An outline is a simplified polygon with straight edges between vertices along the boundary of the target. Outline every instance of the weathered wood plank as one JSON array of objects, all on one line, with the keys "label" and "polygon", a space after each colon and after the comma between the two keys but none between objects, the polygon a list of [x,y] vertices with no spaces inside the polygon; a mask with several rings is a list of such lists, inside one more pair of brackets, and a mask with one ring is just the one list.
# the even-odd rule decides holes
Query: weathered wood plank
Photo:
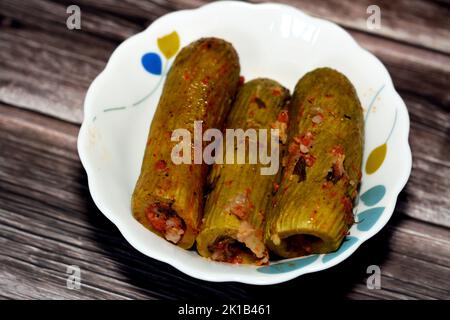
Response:
[{"label": "weathered wood plank", "polygon": [[4,28],[0,34],[0,100],[5,103],[42,112],[69,121],[78,123],[82,120],[84,96],[89,84],[104,67],[108,56],[113,49],[113,45],[100,39],[95,39],[89,36],[80,38],[84,41],[74,42],[77,37],[59,37],[57,42],[44,31],[26,29]]},{"label": "weathered wood plank", "polygon": [[[177,9],[176,5],[166,0],[161,1],[155,0],[146,1],[132,0],[123,0],[119,1],[115,0],[105,0],[99,1],[79,0],[75,1],[67,0],[49,0],[51,1],[63,4],[66,6],[73,4],[78,5],[82,11],[89,11],[96,10],[120,17],[124,19],[139,23],[143,25],[147,25],[161,16]],[[188,7],[193,4],[188,4],[181,9],[189,8]],[[204,4],[205,3],[200,1],[197,6]]]},{"label": "weathered wood plank", "polygon": [[394,82],[395,87],[403,97],[406,94],[412,94],[421,97],[425,97],[438,107],[443,107],[450,112],[450,92],[449,88],[450,78],[450,55],[440,54],[421,48],[414,47],[390,40],[372,36],[362,32],[350,31],[350,33],[360,45],[378,57],[387,68]]},{"label": "weathered wood plank", "polygon": [[67,5],[39,0],[20,2],[9,0],[0,2],[0,74],[0,101],[25,108],[29,108],[72,122],[80,123],[82,119],[82,106],[85,93],[89,85],[95,77],[104,67],[109,56],[120,41],[140,31],[142,27],[133,22],[101,12],[82,11],[82,30],[69,30],[66,26],[66,20],[68,16],[66,12]]},{"label": "weathered wood plank", "polygon": [[[170,267],[140,254],[125,241],[116,228],[96,209],[89,196],[86,177],[76,154],[76,142],[77,126],[31,112],[0,104],[0,216],[0,290],[5,296],[13,298],[99,298],[122,299],[166,298],[171,299],[195,298],[204,299],[222,298],[245,299],[275,297],[282,299],[291,296],[310,296],[316,294],[328,297],[355,298],[420,298],[429,299],[450,297],[450,289],[447,284],[450,276],[450,230],[443,228],[421,223],[406,217],[399,211],[381,233],[364,245],[347,261],[332,269],[303,277],[277,286],[257,287],[233,283],[218,284],[200,281],[186,276]],[[79,291],[67,290],[66,285],[66,265],[81,266],[83,286]],[[380,265],[382,272],[382,290],[368,290],[365,283],[367,276],[366,267],[373,264]]]},{"label": "weathered wood plank", "polygon": [[[23,23],[33,28],[51,31],[52,34],[58,33],[67,36],[71,36],[75,33],[80,32],[80,30],[69,30],[65,24],[69,15],[66,10],[69,5],[76,4],[76,2],[65,4],[56,3],[45,0],[29,0],[25,1],[3,0],[0,3],[0,16],[6,17],[15,21],[19,24]],[[81,28],[83,32],[99,36],[102,38],[110,39],[116,41],[120,41],[140,31],[141,27],[134,22],[98,10],[94,12],[80,9],[81,13]]]},{"label": "weathered wood plank", "polygon": [[[448,17],[450,13],[450,7],[448,3],[436,1],[404,0],[391,1],[387,0],[366,0],[350,1],[328,0],[313,1],[303,0],[281,0],[275,1],[296,7],[311,15],[330,20],[350,29],[358,30],[378,35],[384,37],[443,52],[450,53],[450,21]],[[121,17],[138,19],[150,22],[156,18],[171,11],[195,8],[210,2],[209,0],[178,0],[156,1],[122,0],[107,0],[99,1],[79,0],[75,1],[69,0],[57,0],[67,5],[75,2],[86,9],[95,8]],[[366,11],[369,5],[379,5],[381,12],[381,28],[372,30],[367,28],[367,19],[369,15]],[[257,3],[266,2],[275,2],[271,0],[250,0],[249,2]]]},{"label": "weathered wood plank", "polygon": [[[15,299],[111,299],[125,299],[126,296],[96,287],[92,288],[87,281],[82,287],[82,291],[76,290],[69,290],[65,285],[67,277],[65,273],[67,266],[66,264],[57,264],[57,269],[50,268],[46,265],[39,264],[35,264],[29,261],[29,257],[21,258],[2,255],[1,260],[3,266],[0,270],[0,289],[3,294],[7,294],[8,298]],[[12,245],[19,250],[23,250],[23,246],[15,241],[9,241],[7,245]],[[38,274],[38,277],[29,276],[33,274]],[[55,263],[48,261],[50,265]],[[4,242],[2,238],[1,242]]]},{"label": "weathered wood plank", "polygon": [[410,114],[411,122],[410,136],[409,140],[413,155],[413,167],[410,179],[399,201],[399,209],[411,217],[445,226],[450,227],[450,199],[448,195],[450,188],[450,142],[450,115],[448,107],[438,107],[426,99],[407,93],[402,96],[406,99]]}]

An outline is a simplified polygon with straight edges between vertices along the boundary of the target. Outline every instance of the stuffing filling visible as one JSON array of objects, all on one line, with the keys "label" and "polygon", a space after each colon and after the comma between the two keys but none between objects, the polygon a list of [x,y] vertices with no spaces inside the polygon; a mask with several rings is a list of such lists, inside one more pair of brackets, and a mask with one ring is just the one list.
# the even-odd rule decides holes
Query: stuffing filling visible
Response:
[{"label": "stuffing filling visible", "polygon": [[239,194],[234,198],[233,198],[225,209],[226,212],[229,212],[237,217],[242,220],[247,220],[250,214],[254,208],[254,206],[250,199],[251,189],[247,188],[244,193]]},{"label": "stuffing filling visible", "polygon": [[268,261],[268,255],[263,240],[263,234],[261,229],[255,229],[248,220],[255,207],[252,202],[250,197],[251,193],[251,189],[247,188],[244,192],[240,193],[230,200],[225,210],[226,213],[236,216],[241,221],[234,239],[231,236],[219,238],[211,245],[208,248],[211,253],[211,259],[218,261],[238,264],[243,263],[256,263],[257,265],[266,264]]},{"label": "stuffing filling visible", "polygon": [[258,258],[251,250],[247,248],[245,244],[237,240],[230,237],[220,237],[211,245],[208,248],[211,253],[211,259],[215,261],[237,264],[253,261],[257,260],[257,265],[268,263],[267,256],[262,259]]},{"label": "stuffing filling visible", "polygon": [[243,221],[240,225],[237,235],[237,239],[242,243],[245,243],[247,247],[251,249],[251,250],[256,257],[261,259],[267,256],[267,254],[264,243],[262,240],[263,236],[262,234],[262,230],[256,230],[248,221]]},{"label": "stuffing filling visible", "polygon": [[210,258],[216,261],[223,262],[238,264],[243,263],[243,254],[244,250],[248,251],[243,244],[236,240],[231,238],[226,237],[218,240],[213,245],[208,248],[212,254]]},{"label": "stuffing filling visible", "polygon": [[150,205],[146,212],[146,216],[149,222],[154,229],[158,232],[164,235],[165,239],[172,242],[176,244],[180,241],[182,237],[185,232],[186,227],[184,222],[169,205],[160,203],[155,203]]}]

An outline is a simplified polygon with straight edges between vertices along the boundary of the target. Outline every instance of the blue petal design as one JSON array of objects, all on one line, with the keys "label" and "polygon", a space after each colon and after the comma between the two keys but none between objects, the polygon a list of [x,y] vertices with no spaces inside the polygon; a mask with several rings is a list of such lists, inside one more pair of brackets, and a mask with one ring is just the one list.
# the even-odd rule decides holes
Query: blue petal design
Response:
[{"label": "blue petal design", "polygon": [[353,236],[347,236],[345,240],[343,242],[341,246],[337,251],[324,255],[322,262],[325,263],[333,259],[338,256],[344,252],[352,246],[358,241],[358,238]]},{"label": "blue petal design", "polygon": [[267,266],[260,267],[256,270],[259,272],[269,274],[275,274],[284,273],[298,269],[302,268],[310,264],[311,264],[318,259],[319,255],[311,255],[306,257],[294,260],[283,262],[271,264]]},{"label": "blue petal design", "polygon": [[161,75],[162,71],[162,62],[160,56],[156,53],[150,52],[152,53],[147,53],[142,56],[141,61],[142,64],[145,70],[150,73],[156,75]]},{"label": "blue petal design", "polygon": [[383,212],[385,208],[386,207],[376,207],[364,211],[358,214],[358,220],[357,229],[360,231],[367,231],[376,223]]},{"label": "blue petal design", "polygon": [[360,196],[361,201],[367,206],[372,206],[378,203],[384,196],[386,192],[386,188],[382,185],[378,185],[373,187],[365,192]]}]

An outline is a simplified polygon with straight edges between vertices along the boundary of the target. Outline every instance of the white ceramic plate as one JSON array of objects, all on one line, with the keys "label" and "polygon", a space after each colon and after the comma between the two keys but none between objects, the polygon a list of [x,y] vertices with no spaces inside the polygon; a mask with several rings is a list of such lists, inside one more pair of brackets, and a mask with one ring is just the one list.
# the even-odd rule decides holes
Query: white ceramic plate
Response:
[{"label": "white ceramic plate", "polygon": [[[276,4],[261,4],[255,5],[238,2],[219,1],[196,9],[171,13],[160,18],[145,30],[123,42],[113,53],[105,69],[94,81],[87,92],[84,109],[85,118],[80,131],[78,141],[79,155],[88,175],[90,192],[94,201],[103,214],[113,222],[131,245],[144,254],[169,264],[191,276],[210,281],[235,281],[253,284],[271,284],[283,282],[304,274],[329,268],[349,257],[362,243],[373,236],[387,223],[393,212],[398,195],[407,181],[411,168],[411,152],[408,144],[409,122],[407,108],[394,88],[387,70],[377,58],[359,46],[347,32],[331,22],[311,17],[292,7]],[[240,57],[242,72],[246,79],[268,77],[278,81],[292,90],[300,77],[314,68],[327,66],[338,70],[346,75],[354,85],[365,111],[366,131],[362,183],[359,201],[355,208],[356,223],[341,248],[334,253],[280,261],[263,267],[243,266],[212,262],[202,258],[194,251],[182,250],[148,231],[133,218],[130,207],[132,193],[139,173],[149,127],[160,96],[164,78],[177,50],[191,42],[205,36],[213,36],[225,39],[234,45]]]}]

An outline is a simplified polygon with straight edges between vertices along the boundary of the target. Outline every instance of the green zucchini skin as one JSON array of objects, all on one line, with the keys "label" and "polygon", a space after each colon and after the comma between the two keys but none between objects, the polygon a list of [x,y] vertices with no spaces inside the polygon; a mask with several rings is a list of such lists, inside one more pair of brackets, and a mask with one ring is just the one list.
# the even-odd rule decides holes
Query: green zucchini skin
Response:
[{"label": "green zucchini skin", "polygon": [[185,227],[185,232],[176,244],[185,249],[190,248],[194,244],[201,220],[203,208],[203,193],[206,181],[208,168],[206,164],[184,164],[174,164],[171,159],[171,150],[178,142],[171,142],[171,135],[174,129],[188,129],[193,138],[194,121],[203,121],[203,132],[209,128],[221,128],[226,118],[237,90],[239,82],[240,66],[237,53],[231,44],[223,40],[215,38],[203,38],[190,44],[182,49],[177,56],[167,76],[161,97],[150,128],[140,175],[132,197],[132,211],[135,218],[148,229],[164,237],[164,233],[153,224],[149,222],[149,209],[169,212],[181,218]]},{"label": "green zucchini skin", "polygon": [[[208,178],[211,190],[207,197],[202,227],[197,239],[197,251],[204,257],[223,262],[255,264],[264,264],[268,262],[268,252],[264,243],[264,227],[265,211],[273,193],[274,183],[278,175],[261,175],[260,168],[267,165],[251,164],[247,160],[245,164],[214,164]],[[268,129],[268,141],[270,141],[270,129],[276,126],[280,113],[285,111],[286,102],[290,97],[289,91],[277,82],[269,79],[255,79],[244,84],[239,90],[235,102],[226,122],[226,129]],[[240,244],[241,248],[248,248],[226,259],[214,255],[214,245],[222,239],[232,239]],[[247,142],[245,151],[249,152],[249,147]]]},{"label": "green zucchini skin", "polygon": [[354,221],[352,210],[361,176],[361,168],[364,133],[363,111],[354,87],[344,75],[330,68],[319,68],[308,73],[297,82],[289,108],[290,122],[288,137],[288,152],[284,162],[284,167],[279,189],[274,198],[265,229],[265,240],[268,247],[278,255],[287,258],[316,253],[325,253],[337,250]]}]

